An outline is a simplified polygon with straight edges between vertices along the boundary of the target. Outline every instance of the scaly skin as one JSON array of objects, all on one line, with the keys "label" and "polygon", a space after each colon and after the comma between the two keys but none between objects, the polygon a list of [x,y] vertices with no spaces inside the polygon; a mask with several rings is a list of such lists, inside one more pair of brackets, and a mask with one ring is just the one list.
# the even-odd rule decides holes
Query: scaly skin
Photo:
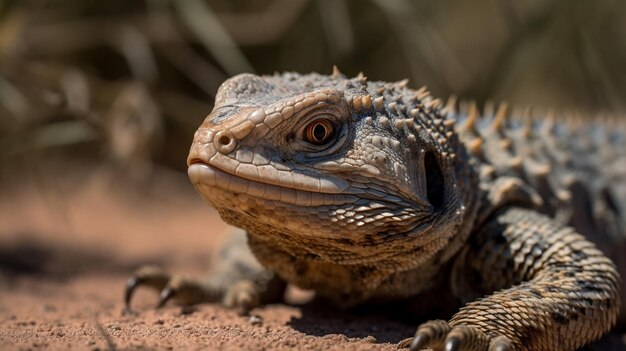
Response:
[{"label": "scaly skin", "polygon": [[227,222],[246,230],[250,251],[240,251],[247,262],[245,272],[231,275],[233,263],[220,266],[210,282],[196,284],[173,279],[162,287],[163,275],[141,272],[130,283],[129,297],[138,282],[164,289],[162,303],[173,296],[183,303],[221,300],[244,311],[264,300],[272,281],[286,282],[310,289],[344,307],[375,301],[405,298],[421,301],[434,292],[442,296],[440,312],[418,310],[415,318],[450,318],[441,311],[465,304],[449,321],[435,320],[420,325],[410,347],[415,350],[428,347],[438,350],[573,350],[601,336],[615,324],[620,307],[621,282],[614,264],[577,230],[604,247],[618,247],[625,236],[623,211],[626,207],[626,161],[624,124],[586,127],[575,119],[568,124],[533,120],[529,114],[510,120],[504,104],[495,114],[488,112],[479,119],[475,105],[465,103],[459,112],[453,100],[444,108],[423,89],[415,92],[402,83],[369,82],[362,76],[350,79],[335,71],[332,76],[287,74],[261,77],[247,74],[231,78],[219,88],[215,108],[196,133],[188,159],[190,178],[199,192]]}]

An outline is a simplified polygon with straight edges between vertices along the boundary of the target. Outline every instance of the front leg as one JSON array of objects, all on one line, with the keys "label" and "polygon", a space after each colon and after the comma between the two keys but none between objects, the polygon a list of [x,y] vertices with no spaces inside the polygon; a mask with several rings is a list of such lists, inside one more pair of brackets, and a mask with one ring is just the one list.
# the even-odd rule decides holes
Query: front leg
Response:
[{"label": "front leg", "polygon": [[612,262],[591,243],[570,228],[557,225],[550,218],[529,210],[513,208],[501,213],[486,224],[472,238],[455,263],[452,278],[453,291],[456,295],[470,299],[492,293],[467,304],[447,322],[443,321],[428,322],[419,328],[411,348],[417,351],[423,347],[450,350],[574,350],[598,338],[605,333],[615,324],[620,304],[619,276]]},{"label": "front leg", "polygon": [[246,234],[241,230],[235,229],[221,249],[214,263],[212,273],[203,279],[196,279],[183,276],[172,276],[158,267],[146,266],[139,268],[128,281],[125,296],[126,307],[129,311],[133,292],[140,286],[146,286],[160,292],[158,307],[162,306],[171,299],[176,300],[179,304],[188,305],[211,302],[220,302],[224,305],[235,309],[241,314],[246,314],[252,308],[264,303],[275,302],[282,298],[286,284],[273,273],[264,268],[252,254],[247,244]]}]

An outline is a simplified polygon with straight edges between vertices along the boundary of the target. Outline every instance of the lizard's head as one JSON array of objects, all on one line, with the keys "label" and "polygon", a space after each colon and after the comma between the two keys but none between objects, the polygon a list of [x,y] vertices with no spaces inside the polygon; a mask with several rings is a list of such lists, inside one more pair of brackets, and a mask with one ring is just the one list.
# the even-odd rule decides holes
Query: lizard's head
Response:
[{"label": "lizard's head", "polygon": [[363,76],[349,79],[340,74],[329,76],[316,74],[302,75],[288,73],[272,76],[239,75],[224,82],[217,93],[215,108],[196,132],[188,159],[188,173],[196,188],[227,222],[245,229],[258,240],[265,240],[292,254],[326,262],[341,263],[373,263],[411,252],[413,264],[422,262],[444,247],[455,234],[466,211],[459,187],[458,144],[452,125],[441,117],[438,105],[423,91],[410,90],[402,83],[367,82]]}]

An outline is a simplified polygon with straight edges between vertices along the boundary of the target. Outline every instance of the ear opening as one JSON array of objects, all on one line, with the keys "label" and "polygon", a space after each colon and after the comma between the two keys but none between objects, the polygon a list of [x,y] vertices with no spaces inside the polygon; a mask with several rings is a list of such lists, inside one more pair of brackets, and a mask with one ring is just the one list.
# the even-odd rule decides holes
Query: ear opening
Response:
[{"label": "ear opening", "polygon": [[424,157],[424,173],[426,177],[427,198],[432,205],[437,209],[442,208],[444,201],[444,178],[434,152],[428,150]]}]

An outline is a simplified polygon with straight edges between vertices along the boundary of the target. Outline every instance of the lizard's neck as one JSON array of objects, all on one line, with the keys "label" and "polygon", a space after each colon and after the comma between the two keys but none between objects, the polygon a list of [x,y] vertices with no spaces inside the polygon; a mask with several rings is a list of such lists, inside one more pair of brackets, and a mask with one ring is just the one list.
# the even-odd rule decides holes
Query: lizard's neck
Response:
[{"label": "lizard's neck", "polygon": [[313,289],[319,294],[334,301],[342,307],[350,307],[375,297],[388,297],[407,296],[416,294],[430,286],[433,277],[440,267],[432,259],[416,269],[402,269],[401,265],[406,263],[402,257],[388,259],[378,264],[355,264],[349,265],[319,261],[310,257],[298,256],[286,252],[275,245],[273,241],[262,240],[262,236],[248,233],[249,245],[255,255],[264,266],[275,272],[283,279],[289,283],[304,289]]},{"label": "lizard's neck", "polygon": [[[419,294],[432,286],[437,274],[446,268],[452,257],[456,254],[466,241],[475,224],[478,202],[478,192],[469,190],[478,186],[477,176],[469,163],[458,166],[462,178],[457,185],[462,191],[463,210],[456,214],[444,213],[433,226],[432,232],[428,237],[430,242],[417,242],[409,234],[406,241],[391,245],[388,249],[397,253],[376,262],[330,262],[321,260],[315,255],[303,250],[303,246],[298,244],[297,236],[255,231],[248,228],[249,245],[254,254],[265,267],[275,272],[284,280],[301,288],[314,290],[321,295],[335,301],[340,306],[349,307],[374,298],[383,298],[405,297]],[[454,232],[454,235],[439,235]],[[282,236],[289,240],[279,240]],[[337,249],[329,246],[328,250]],[[355,246],[354,251],[360,250]]]}]

